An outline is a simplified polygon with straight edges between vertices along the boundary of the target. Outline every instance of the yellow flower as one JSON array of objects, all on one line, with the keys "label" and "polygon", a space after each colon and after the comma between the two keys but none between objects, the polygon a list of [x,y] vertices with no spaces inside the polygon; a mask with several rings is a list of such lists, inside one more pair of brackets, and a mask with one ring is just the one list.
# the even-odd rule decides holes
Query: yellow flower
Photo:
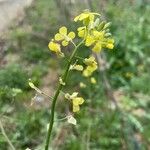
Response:
[{"label": "yellow flower", "polygon": [[91,76],[93,72],[97,69],[97,62],[96,62],[94,57],[92,56],[88,57],[90,58],[85,58],[84,62],[87,66],[85,70],[83,72],[83,76],[87,77]]},{"label": "yellow flower", "polygon": [[95,60],[95,57],[93,56],[88,57],[90,58],[85,58],[84,61],[85,64],[89,66],[95,64],[93,63],[97,64]]},{"label": "yellow flower", "polygon": [[69,100],[74,98],[77,97],[78,93],[79,92],[75,92],[71,95],[68,93],[65,94],[65,98]]},{"label": "yellow flower", "polygon": [[72,98],[73,104],[73,112],[76,112],[80,110],[80,106],[78,106],[84,103],[84,99],[81,97],[77,97],[73,99]]},{"label": "yellow flower", "polygon": [[91,66],[87,66],[87,67],[83,72],[83,76],[87,77],[91,76],[93,72],[97,69],[97,66],[95,65]]},{"label": "yellow flower", "polygon": [[91,77],[91,82],[92,84],[96,84],[97,82],[95,78],[93,77]]},{"label": "yellow flower", "polygon": [[64,55],[61,51],[60,44],[59,44],[55,42],[54,42],[53,38],[49,43],[48,46],[50,50],[56,53],[56,54],[61,56],[64,57]]},{"label": "yellow flower", "polygon": [[61,51],[60,44],[56,43],[52,40],[52,41],[49,42],[48,46],[51,51],[58,53]]},{"label": "yellow flower", "polygon": [[84,99],[81,97],[76,96],[79,94],[76,92],[75,92],[71,95],[68,93],[65,94],[65,98],[69,100],[72,100],[73,106],[73,112],[76,112],[80,110],[80,106],[78,106],[84,103]]},{"label": "yellow flower", "polygon": [[79,21],[83,21],[83,24],[87,25],[91,22],[94,22],[94,19],[95,15],[100,16],[100,14],[92,12],[89,12],[87,9],[86,11],[75,17],[74,20],[75,22]]},{"label": "yellow flower", "polygon": [[71,41],[75,38],[75,33],[73,32],[69,32],[69,34],[67,34],[67,28],[64,26],[59,29],[59,34],[58,32],[55,36],[55,40],[58,41],[62,41],[62,45],[65,46],[66,46],[70,43],[68,42]]}]

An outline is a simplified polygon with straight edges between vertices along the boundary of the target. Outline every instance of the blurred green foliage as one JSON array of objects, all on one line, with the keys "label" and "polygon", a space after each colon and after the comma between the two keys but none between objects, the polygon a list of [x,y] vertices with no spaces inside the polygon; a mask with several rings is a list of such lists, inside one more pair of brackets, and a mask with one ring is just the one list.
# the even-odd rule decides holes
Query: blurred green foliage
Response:
[{"label": "blurred green foliage", "polygon": [[0,70],[0,86],[2,87],[6,86],[10,88],[19,88],[25,90],[27,88],[27,84],[28,76],[24,69],[19,65],[15,64],[11,64],[13,65],[10,65]]},{"label": "blurred green foliage", "polygon": [[[150,29],[149,25],[150,21],[149,17],[148,17],[150,9],[149,5],[146,5],[146,1],[144,4],[144,1],[140,3],[137,2],[139,1],[134,1],[132,5],[132,3],[128,1],[124,2],[125,1],[121,1],[115,2],[115,0],[113,4],[106,7],[106,17],[113,21],[112,28],[112,32],[116,39],[116,45],[115,50],[111,52],[109,50],[108,55],[110,55],[107,60],[110,62],[109,77],[112,78],[112,82],[117,86],[120,86],[119,82],[123,85],[124,85],[128,82],[125,81],[132,79],[130,78],[138,74],[138,70],[142,65],[142,69],[146,72],[148,72],[150,63],[149,60],[149,51],[150,43],[148,42],[150,38],[148,34],[147,34],[150,30]],[[126,75],[130,72],[131,76]],[[116,10],[116,6],[117,4],[117,8]]]}]

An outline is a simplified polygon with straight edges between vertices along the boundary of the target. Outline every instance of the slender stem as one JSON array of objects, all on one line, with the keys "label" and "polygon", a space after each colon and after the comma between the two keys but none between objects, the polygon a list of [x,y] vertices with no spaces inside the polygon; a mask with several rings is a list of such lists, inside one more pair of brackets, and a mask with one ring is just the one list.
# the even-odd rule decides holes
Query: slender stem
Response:
[{"label": "slender stem", "polygon": [[2,124],[2,123],[0,119],[0,128],[3,135],[10,146],[12,150],[17,150],[15,148],[9,139],[6,133]]},{"label": "slender stem", "polygon": [[[63,85],[59,83],[58,87],[53,98],[51,109],[51,113],[49,119],[49,128],[47,134],[46,142],[45,146],[45,150],[48,150],[49,145],[50,141],[50,139],[52,131],[54,121],[55,107],[57,99],[63,87]],[[80,46],[84,41],[83,39],[77,46],[76,45],[72,53],[66,66],[65,72],[64,73],[62,77],[63,82],[67,83],[66,82],[66,81],[69,71],[70,66],[77,51]]]},{"label": "slender stem", "polygon": [[84,60],[84,58],[77,56],[74,57],[81,60]]}]

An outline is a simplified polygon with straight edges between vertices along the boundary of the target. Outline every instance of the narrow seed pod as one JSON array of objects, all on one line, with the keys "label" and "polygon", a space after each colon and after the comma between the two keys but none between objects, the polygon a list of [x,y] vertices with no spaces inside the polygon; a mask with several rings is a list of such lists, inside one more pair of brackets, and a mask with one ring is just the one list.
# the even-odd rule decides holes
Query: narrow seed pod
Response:
[{"label": "narrow seed pod", "polygon": [[107,33],[106,32],[105,37],[108,37],[112,35],[111,33]]},{"label": "narrow seed pod", "polygon": [[106,22],[103,21],[99,24],[98,29],[98,30],[102,30],[104,27]]},{"label": "narrow seed pod", "polygon": [[94,27],[97,27],[99,25],[100,21],[100,20],[101,19],[97,18],[94,23]]},{"label": "narrow seed pod", "polygon": [[109,22],[105,24],[103,29],[107,29],[109,26],[110,28],[111,22]]}]

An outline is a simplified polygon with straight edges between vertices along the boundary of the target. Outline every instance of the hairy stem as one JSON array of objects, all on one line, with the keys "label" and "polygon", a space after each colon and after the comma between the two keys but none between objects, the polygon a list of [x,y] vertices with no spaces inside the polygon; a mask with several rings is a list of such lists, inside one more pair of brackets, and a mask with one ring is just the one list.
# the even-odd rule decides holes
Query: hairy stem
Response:
[{"label": "hairy stem", "polygon": [[[51,113],[49,119],[49,126],[46,139],[45,150],[48,150],[49,145],[50,141],[50,139],[51,135],[54,122],[55,107],[56,103],[56,102],[61,91],[63,87],[63,86],[60,82],[53,98],[51,109]],[[77,51],[80,46],[83,42],[85,40],[83,40],[76,46],[75,47],[70,57],[68,62],[67,63],[64,74],[63,74],[62,78],[63,82],[67,83],[66,82],[66,81],[69,71],[70,66]]]}]

